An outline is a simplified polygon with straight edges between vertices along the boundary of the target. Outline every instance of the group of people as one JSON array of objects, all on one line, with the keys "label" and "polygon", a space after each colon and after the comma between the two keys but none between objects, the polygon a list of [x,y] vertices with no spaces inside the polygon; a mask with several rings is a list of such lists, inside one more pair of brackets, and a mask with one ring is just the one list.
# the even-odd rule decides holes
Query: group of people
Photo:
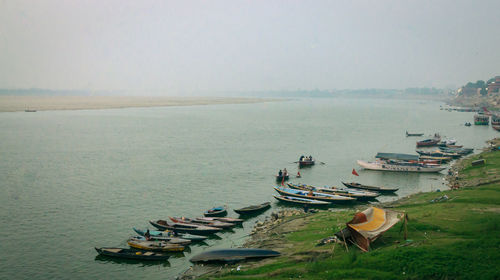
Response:
[{"label": "group of people", "polygon": [[288,176],[288,172],[286,168],[284,168],[282,172],[282,170],[279,170],[278,175],[278,177],[286,177]]},{"label": "group of people", "polygon": [[311,155],[309,157],[302,155],[299,160],[300,161],[312,161],[313,159]]}]

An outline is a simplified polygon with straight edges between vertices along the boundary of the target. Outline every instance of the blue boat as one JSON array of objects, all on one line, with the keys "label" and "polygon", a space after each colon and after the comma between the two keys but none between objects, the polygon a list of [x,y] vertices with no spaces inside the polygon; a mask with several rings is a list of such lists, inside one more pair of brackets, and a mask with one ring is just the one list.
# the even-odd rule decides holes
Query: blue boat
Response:
[{"label": "blue boat", "polygon": [[300,198],[299,197],[287,196],[279,195],[281,196],[273,195],[275,199],[279,200],[280,201],[289,203],[301,205],[316,206],[327,206],[331,204],[328,202],[310,199]]},{"label": "blue boat", "polygon": [[227,211],[226,207],[222,206],[218,206],[220,207],[215,207],[204,212],[204,216],[207,217],[222,217],[227,215]]}]

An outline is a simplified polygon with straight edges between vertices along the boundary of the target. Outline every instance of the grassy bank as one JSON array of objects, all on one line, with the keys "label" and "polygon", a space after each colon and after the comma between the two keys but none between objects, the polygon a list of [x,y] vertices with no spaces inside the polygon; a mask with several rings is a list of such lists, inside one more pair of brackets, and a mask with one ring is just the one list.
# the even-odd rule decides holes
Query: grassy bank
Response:
[{"label": "grassy bank", "polygon": [[[496,267],[500,260],[500,184],[483,181],[479,186],[462,188],[450,191],[417,194],[385,206],[408,214],[408,239],[404,240],[400,222],[372,244],[371,252],[364,253],[352,245],[347,250],[343,244],[332,243],[322,246],[316,246],[319,240],[326,237],[343,228],[357,210],[367,208],[363,206],[356,210],[337,212],[323,211],[313,214],[303,214],[285,217],[281,223],[255,235],[248,245],[252,247],[262,247],[282,251],[282,257],[251,263],[242,263],[242,270],[238,271],[230,266],[206,278],[238,279],[362,279],[500,279],[500,270]],[[500,151],[484,153],[480,156],[486,159],[486,165],[470,168],[470,161],[476,158],[464,160],[458,178],[461,186],[476,184],[481,177],[495,178],[500,166]],[[445,195],[449,198],[437,202],[430,202]]]}]

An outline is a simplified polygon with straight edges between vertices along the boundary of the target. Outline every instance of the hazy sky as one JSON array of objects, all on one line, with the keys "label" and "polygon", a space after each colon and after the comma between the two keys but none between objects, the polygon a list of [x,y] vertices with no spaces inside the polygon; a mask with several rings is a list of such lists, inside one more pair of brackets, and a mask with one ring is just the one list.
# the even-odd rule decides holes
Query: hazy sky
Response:
[{"label": "hazy sky", "polygon": [[366,88],[403,88],[408,87],[461,85],[471,80],[484,79],[500,74],[500,1],[376,1],[182,1],[70,1],[38,1],[0,0],[0,88],[92,89],[97,90],[129,89],[133,90],[154,89],[164,90],[168,93],[229,90],[273,90]]}]

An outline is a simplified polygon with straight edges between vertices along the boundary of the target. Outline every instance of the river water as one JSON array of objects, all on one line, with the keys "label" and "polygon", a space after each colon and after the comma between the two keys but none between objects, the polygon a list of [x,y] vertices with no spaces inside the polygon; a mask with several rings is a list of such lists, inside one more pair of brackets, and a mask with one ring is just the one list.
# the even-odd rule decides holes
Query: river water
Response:
[{"label": "river water", "polygon": [[[473,113],[462,113],[439,110],[439,102],[407,100],[330,98],[326,99],[298,99],[282,102],[251,104],[97,110],[0,113],[0,195],[0,279],[128,279],[138,277],[144,279],[171,279],[189,267],[189,258],[203,250],[239,246],[244,242],[254,223],[283,205],[273,200],[274,173],[285,167],[294,175],[297,171],[296,161],[300,155],[311,155],[325,164],[301,170],[302,178],[298,182],[321,186],[328,185],[341,185],[341,180],[354,180],[369,184],[401,187],[397,197],[380,198],[390,200],[416,192],[443,189],[443,174],[417,174],[391,173],[363,170],[356,165],[356,159],[372,159],[377,152],[414,153],[416,137],[405,137],[405,131],[435,133],[454,138],[467,147],[479,148],[499,133],[488,127],[478,126],[464,127],[465,121],[472,122]],[[242,227],[219,235],[221,239],[210,239],[205,246],[192,245],[190,251],[174,255],[168,262],[157,264],[118,261],[96,258],[95,246],[126,246],[126,239],[133,234],[132,227],[147,228],[148,220],[177,216],[196,217],[211,206],[226,205],[232,209],[272,200],[273,208],[261,216],[247,220]],[[354,167],[361,176],[355,178],[350,174]],[[237,217],[231,210],[230,216]]]}]

